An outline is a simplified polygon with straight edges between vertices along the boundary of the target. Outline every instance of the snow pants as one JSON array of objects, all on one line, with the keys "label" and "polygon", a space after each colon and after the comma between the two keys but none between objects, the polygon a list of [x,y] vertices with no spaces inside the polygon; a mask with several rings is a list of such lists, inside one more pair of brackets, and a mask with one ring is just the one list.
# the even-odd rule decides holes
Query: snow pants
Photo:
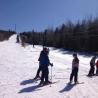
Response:
[{"label": "snow pants", "polygon": [[91,76],[94,75],[95,67],[96,66],[90,66],[89,74],[87,75]]},{"label": "snow pants", "polygon": [[40,65],[37,71],[36,77],[39,77],[39,75],[41,71],[41,67]]},{"label": "snow pants", "polygon": [[96,67],[96,75],[98,75],[98,67]]},{"label": "snow pants", "polygon": [[74,82],[76,83],[77,82],[78,74],[78,68],[76,67],[77,68],[73,68],[70,76],[70,82],[72,82],[74,76]]},{"label": "snow pants", "polygon": [[41,78],[41,82],[44,82],[45,79],[45,82],[48,82],[48,75],[49,73],[48,66],[44,66],[46,67],[41,67],[42,73]]}]

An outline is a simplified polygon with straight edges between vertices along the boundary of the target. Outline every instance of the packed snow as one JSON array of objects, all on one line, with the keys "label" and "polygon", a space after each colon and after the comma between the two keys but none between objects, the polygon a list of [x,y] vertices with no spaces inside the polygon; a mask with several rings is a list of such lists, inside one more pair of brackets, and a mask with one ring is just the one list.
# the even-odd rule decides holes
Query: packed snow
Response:
[{"label": "packed snow", "polygon": [[[32,45],[27,45],[25,48],[21,46],[21,44],[16,43],[16,35],[14,35],[7,41],[0,42],[0,98],[98,98],[98,77],[96,76],[90,78],[86,76],[88,74],[89,68],[89,64],[91,57],[92,56],[87,56],[78,54],[79,60],[80,60],[79,75],[79,80],[80,84],[68,86],[67,84],[69,81],[71,70],[72,65],[71,65],[73,57],[72,58],[72,53],[67,51],[61,51],[61,49],[58,49],[50,48],[50,52],[49,54],[50,60],[54,65],[52,69],[52,80],[53,84],[42,87],[38,87],[37,85],[39,84],[40,80],[33,82],[33,80],[31,80],[35,77],[39,64],[38,59],[41,49],[42,51],[42,46],[35,46],[35,48],[34,49]],[[51,67],[49,67],[49,71],[50,71],[49,77],[51,78]]]}]

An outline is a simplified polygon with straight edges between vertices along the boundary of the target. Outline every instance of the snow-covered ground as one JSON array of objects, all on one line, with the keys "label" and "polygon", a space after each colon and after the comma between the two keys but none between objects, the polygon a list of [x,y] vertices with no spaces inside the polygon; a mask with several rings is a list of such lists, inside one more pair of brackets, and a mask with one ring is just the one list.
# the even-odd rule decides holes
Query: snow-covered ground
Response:
[{"label": "snow-covered ground", "polygon": [[[89,62],[91,58],[91,57],[86,56],[82,55],[78,55],[80,60],[79,77],[79,81],[80,83],[85,82],[82,84],[68,86],[67,83],[69,82],[69,78],[71,71],[71,63],[73,58],[72,57],[72,53],[66,51],[65,53],[63,50],[63,52],[58,49],[54,50],[53,48],[50,48],[50,52],[49,56],[52,63],[53,62],[54,63],[52,79],[53,82],[56,82],[50,86],[50,85],[38,88],[37,84],[38,85],[40,81],[34,82],[32,80],[34,77],[36,73],[38,66],[38,59],[40,52],[42,49],[42,47],[40,46],[35,46],[35,48],[32,47],[34,46],[28,46],[24,48],[23,47],[22,48],[20,44],[16,43],[16,35],[13,35],[8,41],[0,42],[0,98],[98,98],[98,77],[96,76],[89,78],[86,75],[88,74],[89,66]],[[51,71],[51,67],[49,67],[50,73]]]}]

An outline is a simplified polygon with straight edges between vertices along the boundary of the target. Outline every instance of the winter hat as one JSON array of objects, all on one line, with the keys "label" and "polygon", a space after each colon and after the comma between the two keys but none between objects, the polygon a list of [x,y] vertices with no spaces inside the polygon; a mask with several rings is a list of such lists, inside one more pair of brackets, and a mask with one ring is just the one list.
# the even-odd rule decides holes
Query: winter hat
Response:
[{"label": "winter hat", "polygon": [[77,53],[73,53],[73,56],[76,57],[77,57]]}]

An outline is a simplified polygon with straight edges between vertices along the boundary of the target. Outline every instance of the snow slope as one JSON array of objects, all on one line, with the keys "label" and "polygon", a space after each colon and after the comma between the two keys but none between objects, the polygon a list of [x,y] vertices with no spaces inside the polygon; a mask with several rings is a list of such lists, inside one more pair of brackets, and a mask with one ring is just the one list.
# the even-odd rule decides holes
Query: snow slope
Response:
[{"label": "snow slope", "polygon": [[[86,76],[88,72],[89,68],[89,62],[91,58],[92,57],[82,56],[84,55],[79,55],[80,62],[79,75],[79,83],[84,82],[84,84],[73,85],[69,86],[66,84],[68,83],[71,70],[71,62],[73,58],[72,59],[72,54],[66,51],[67,52],[63,52],[58,49],[59,50],[54,50],[52,47],[50,50],[50,61],[54,63],[52,81],[56,83],[53,83],[50,88],[50,85],[38,88],[37,86],[40,81],[34,82],[32,80],[34,77],[36,73],[38,66],[38,60],[37,62],[41,49],[43,48],[40,46],[35,46],[35,48],[32,47],[34,46],[28,46],[24,48],[19,44],[16,43],[16,35],[13,35],[8,41],[0,42],[0,98],[98,98],[98,77],[96,76],[89,78]],[[49,69],[50,70],[51,70],[50,66]]]}]

